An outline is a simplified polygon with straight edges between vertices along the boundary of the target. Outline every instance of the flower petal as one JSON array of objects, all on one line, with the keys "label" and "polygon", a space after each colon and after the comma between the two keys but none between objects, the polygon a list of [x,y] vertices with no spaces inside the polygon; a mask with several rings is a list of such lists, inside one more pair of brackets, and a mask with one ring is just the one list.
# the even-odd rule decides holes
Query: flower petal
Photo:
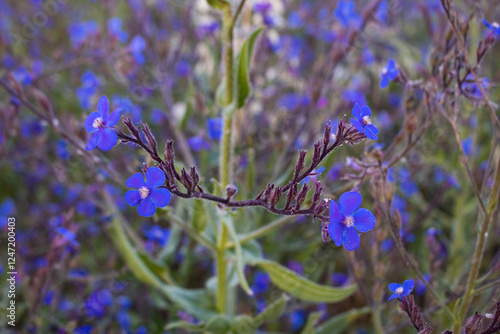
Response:
[{"label": "flower petal", "polygon": [[97,110],[101,115],[104,121],[106,121],[108,117],[109,109],[109,102],[107,97],[106,96],[102,96],[98,101]]},{"label": "flower petal", "polygon": [[141,188],[141,187],[146,185],[145,180],[144,182],[144,177],[142,173],[136,173],[127,179],[126,184],[127,187],[134,188]]},{"label": "flower petal", "polygon": [[158,187],[163,185],[165,181],[165,176],[163,172],[157,167],[150,167],[146,173],[146,184],[150,189]]},{"label": "flower petal", "polygon": [[390,301],[399,297],[399,295],[395,293],[387,300]]},{"label": "flower petal", "polygon": [[408,296],[411,293],[415,286],[415,284],[414,280],[406,280],[402,285],[404,290],[403,294],[404,296]]},{"label": "flower petal", "polygon": [[89,115],[88,115],[85,121],[84,126],[87,132],[92,133],[93,133],[99,129],[97,127],[96,129],[93,125],[93,124],[96,118],[101,117],[101,114],[98,112],[93,112]]},{"label": "flower petal", "polygon": [[488,28],[492,28],[491,24],[485,19],[483,17],[482,21],[484,25]]},{"label": "flower petal", "polygon": [[378,139],[377,135],[372,132],[370,128],[366,127],[364,129],[364,133],[366,137],[372,140],[376,140]]},{"label": "flower petal", "polygon": [[386,68],[389,70],[395,67],[395,62],[392,58],[388,60],[388,64],[387,64]]},{"label": "flower petal", "polygon": [[388,287],[390,291],[395,293],[397,289],[401,287],[401,285],[397,283],[390,283]]},{"label": "flower petal", "polygon": [[87,144],[85,148],[88,151],[92,151],[97,146],[97,142],[101,134],[101,132],[97,132],[93,133]]},{"label": "flower petal", "polygon": [[381,80],[380,85],[381,88],[386,88],[389,84],[390,81],[389,76],[384,74],[384,75],[381,76]]},{"label": "flower petal", "polygon": [[128,190],[124,196],[124,197],[127,203],[131,206],[135,207],[140,202],[141,198],[140,192],[137,190]]},{"label": "flower petal", "polygon": [[344,239],[344,243],[343,243],[346,250],[350,251],[354,250],[358,248],[360,244],[360,239],[359,235],[354,228],[350,227],[351,228],[346,228],[345,238]]},{"label": "flower petal", "polygon": [[395,68],[391,70],[388,73],[389,78],[390,80],[394,80],[398,75],[399,73],[399,69]]},{"label": "flower petal", "polygon": [[371,110],[369,106],[363,106],[360,110],[361,118],[365,117],[366,116],[371,116]]},{"label": "flower petal", "polygon": [[369,231],[373,229],[376,223],[376,220],[374,216],[368,209],[362,208],[358,210],[353,214],[354,222],[354,227],[360,232],[365,232]]},{"label": "flower petal", "polygon": [[379,133],[379,129],[374,125],[372,124],[368,124],[365,126],[365,130],[367,127],[372,133],[376,135],[377,134]]},{"label": "flower petal", "polygon": [[157,189],[152,189],[151,192],[150,197],[156,207],[163,207],[168,205],[170,201],[171,197],[171,193],[165,188],[155,188]]},{"label": "flower petal", "polygon": [[341,222],[343,218],[342,214],[341,214],[335,201],[334,200],[330,200],[330,224],[333,223],[341,223]]},{"label": "flower petal", "polygon": [[353,214],[360,206],[362,201],[362,197],[360,193],[356,192],[347,192],[343,194],[342,194],[339,199],[339,203],[340,211],[346,216]]},{"label": "flower petal", "polygon": [[351,122],[354,126],[360,133],[364,133],[364,129],[362,123],[356,119],[352,118],[351,117]]},{"label": "flower petal", "polygon": [[328,226],[328,231],[330,236],[336,245],[336,246],[340,247],[343,244],[344,240],[344,233],[345,227],[343,224],[339,223],[330,223]]},{"label": "flower petal", "polygon": [[101,131],[100,130],[100,135],[98,140],[97,143],[98,147],[103,151],[108,151],[112,149],[115,145],[118,139],[118,137],[115,131],[111,129],[107,128]]},{"label": "flower petal", "polygon": [[116,125],[120,119],[123,108],[116,108],[114,112],[110,114],[106,122],[106,126],[109,127]]},{"label": "flower petal", "polygon": [[156,210],[156,208],[152,201],[150,197],[147,197],[141,201],[140,202],[137,208],[137,210],[138,214],[144,217],[149,217],[153,216]]},{"label": "flower petal", "polygon": [[352,113],[355,118],[360,119],[361,119],[360,110],[359,104],[357,103],[356,103],[352,110]]}]

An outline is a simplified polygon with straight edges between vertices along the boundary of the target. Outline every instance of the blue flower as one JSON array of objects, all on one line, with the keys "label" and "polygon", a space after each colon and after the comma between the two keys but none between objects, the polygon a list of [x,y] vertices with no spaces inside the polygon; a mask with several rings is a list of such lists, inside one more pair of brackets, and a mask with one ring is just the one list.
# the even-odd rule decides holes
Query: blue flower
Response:
[{"label": "blue flower", "polygon": [[354,1],[339,1],[335,10],[334,9],[334,14],[335,18],[339,20],[344,27],[349,27],[352,23],[352,25],[357,26],[361,21],[360,17],[355,11],[355,5]]},{"label": "blue flower", "polygon": [[67,148],[68,146],[67,142],[61,139],[61,140],[58,141],[56,145],[55,152],[58,157],[63,160],[67,160],[69,159],[71,155]]},{"label": "blue flower", "polygon": [[415,285],[415,284],[414,280],[406,280],[402,285],[397,283],[390,283],[388,287],[391,292],[393,292],[393,295],[388,299],[389,301],[394,299],[397,298],[400,300],[404,297],[408,296],[412,291]]},{"label": "blue flower", "polygon": [[137,190],[130,190],[125,195],[125,199],[129,205],[134,207],[138,205],[137,210],[139,214],[144,217],[151,217],[155,212],[157,207],[163,207],[168,205],[172,194],[165,188],[159,188],[165,183],[165,174],[157,167],[152,167],[147,170],[146,175],[146,182],[142,173],[137,173],[130,177],[126,182],[127,187],[133,188],[137,188]]},{"label": "blue flower", "polygon": [[387,87],[390,81],[394,80],[398,75],[399,74],[399,70],[396,66],[395,62],[393,59],[389,59],[388,63],[387,64],[382,70],[380,77],[381,79],[380,83],[380,87],[383,88]]},{"label": "blue flower", "polygon": [[351,122],[354,126],[360,133],[364,133],[367,138],[374,140],[378,139],[377,135],[379,132],[378,128],[372,124],[370,119],[371,113],[371,109],[366,105],[360,108],[358,103],[356,103],[352,110],[352,113],[355,118],[351,118]]},{"label": "blue flower", "polygon": [[76,47],[83,43],[89,36],[94,35],[99,31],[99,27],[96,21],[92,20],[87,21],[75,23],[70,25],[68,29],[68,33],[70,37],[72,45]]},{"label": "blue flower", "polygon": [[134,36],[129,45],[129,49],[137,63],[139,64],[143,64],[145,62],[145,58],[142,52],[146,47],[146,43],[144,39],[141,35],[138,35]]},{"label": "blue flower", "polygon": [[358,210],[362,201],[362,197],[360,193],[356,192],[348,192],[341,195],[339,199],[339,207],[334,200],[330,200],[330,223],[328,226],[328,231],[330,236],[337,246],[344,245],[345,249],[349,251],[357,249],[360,244],[360,237],[357,231],[362,232],[366,232],[372,230],[376,224],[376,220],[374,216],[369,210],[362,208]]},{"label": "blue flower", "polygon": [[190,147],[193,151],[198,152],[202,150],[209,150],[211,146],[209,142],[205,140],[202,136],[193,136],[187,140],[187,142]]},{"label": "blue flower", "polygon": [[83,74],[81,78],[81,87],[77,88],[76,93],[82,108],[86,109],[90,108],[90,101],[93,95],[97,92],[97,88],[99,87],[99,80],[91,70],[86,70]]},{"label": "blue flower", "polygon": [[482,21],[487,28],[492,30],[494,32],[495,36],[496,37],[500,36],[500,25],[496,22],[494,22],[490,24],[487,20],[483,18]]},{"label": "blue flower", "polygon": [[8,224],[8,219],[11,215],[15,213],[15,205],[13,200],[9,198],[8,198],[4,200],[0,206],[0,228],[2,228]]},{"label": "blue flower", "polygon": [[215,118],[209,118],[206,123],[206,125],[208,133],[208,137],[212,140],[219,140],[222,136],[223,121],[222,117],[217,117]]},{"label": "blue flower", "polygon": [[108,29],[109,33],[113,35],[122,43],[126,41],[128,37],[128,33],[126,31],[122,30],[122,20],[117,17],[113,17],[109,19],[108,24]]},{"label": "blue flower", "polygon": [[79,242],[76,240],[76,236],[75,233],[63,227],[58,227],[54,230],[61,236],[62,236],[63,240],[68,243],[72,246],[79,246]]},{"label": "blue flower", "polygon": [[122,110],[121,108],[116,109],[114,112],[108,115],[109,111],[109,102],[106,96],[102,96],[98,103],[97,110],[88,116],[85,121],[85,128],[88,132],[93,134],[90,139],[85,148],[86,150],[91,151],[97,146],[103,151],[108,151],[116,144],[118,137],[115,131],[110,128],[115,125],[116,125],[120,118]]}]

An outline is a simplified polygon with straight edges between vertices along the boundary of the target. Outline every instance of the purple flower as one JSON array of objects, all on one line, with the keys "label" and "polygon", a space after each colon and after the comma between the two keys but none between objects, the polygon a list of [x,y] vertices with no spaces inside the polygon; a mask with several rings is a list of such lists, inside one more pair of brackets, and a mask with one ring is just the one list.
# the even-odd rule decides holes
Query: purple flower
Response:
[{"label": "purple flower", "polygon": [[157,167],[152,167],[147,170],[146,175],[146,182],[142,173],[137,173],[130,177],[126,182],[127,187],[133,188],[137,188],[137,190],[130,190],[125,195],[125,200],[129,205],[134,207],[138,205],[137,210],[139,214],[144,217],[151,217],[155,212],[157,207],[163,207],[168,205],[172,194],[165,188],[159,188],[165,183],[165,174]]},{"label": "purple flower", "polygon": [[408,296],[412,291],[415,285],[415,284],[414,280],[406,280],[402,285],[397,283],[390,283],[388,287],[391,292],[393,292],[393,295],[388,299],[389,301],[394,299],[397,298],[400,300],[404,297]]},{"label": "purple flower", "polygon": [[380,83],[380,87],[383,88],[387,87],[390,81],[394,80],[398,75],[399,74],[399,70],[396,66],[395,62],[393,59],[389,59],[388,63],[387,64],[382,70],[380,77],[381,79]]},{"label": "purple flower", "polygon": [[215,118],[209,118],[206,123],[206,125],[208,132],[208,137],[212,140],[220,140],[221,137],[222,139],[222,133],[223,121],[222,117],[217,117]]},{"label": "purple flower", "polygon": [[85,121],[85,128],[88,132],[93,134],[90,139],[85,148],[86,150],[91,151],[97,146],[103,151],[108,151],[116,144],[118,137],[115,131],[110,128],[115,125],[116,125],[120,118],[122,110],[121,108],[117,108],[114,112],[108,115],[109,111],[109,102],[106,96],[102,96],[98,103],[97,110],[88,116]]},{"label": "purple flower", "polygon": [[352,113],[355,118],[351,118],[351,122],[354,126],[360,133],[364,133],[367,138],[374,140],[378,139],[377,135],[379,132],[378,128],[372,124],[370,119],[371,113],[371,109],[366,105],[360,108],[358,103],[356,103],[352,110]]},{"label": "purple flower", "polygon": [[339,199],[339,207],[334,200],[330,200],[330,223],[328,226],[328,231],[330,236],[337,246],[344,245],[345,249],[349,251],[357,249],[360,244],[360,237],[357,231],[362,232],[366,232],[372,230],[376,224],[376,220],[374,216],[369,210],[362,208],[358,210],[362,201],[362,197],[360,193],[356,192],[348,192],[341,195]]},{"label": "purple flower", "polygon": [[487,28],[492,30],[494,33],[496,38],[497,37],[500,35],[500,27],[499,23],[495,22],[493,22],[490,24],[487,20],[483,18],[482,21]]}]

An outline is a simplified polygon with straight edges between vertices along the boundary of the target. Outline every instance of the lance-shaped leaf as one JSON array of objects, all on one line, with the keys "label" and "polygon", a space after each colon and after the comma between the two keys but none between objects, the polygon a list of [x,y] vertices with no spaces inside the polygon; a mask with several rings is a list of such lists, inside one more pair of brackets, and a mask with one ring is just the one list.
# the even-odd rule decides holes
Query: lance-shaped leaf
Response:
[{"label": "lance-shaped leaf", "polygon": [[281,289],[304,301],[317,302],[337,302],[347,298],[353,294],[356,289],[356,285],[352,285],[340,288],[327,286],[318,284],[306,278],[300,276],[293,271],[275,262],[267,260],[259,261],[254,263],[269,274],[272,282]]},{"label": "lance-shaped leaf", "polygon": [[221,10],[225,8],[226,6],[230,6],[229,2],[225,0],[207,0],[207,3],[211,6],[217,9]]},{"label": "lance-shaped leaf", "polygon": [[240,108],[244,106],[246,100],[250,94],[251,90],[251,86],[249,78],[250,66],[254,45],[257,38],[263,29],[264,28],[258,28],[256,31],[255,30],[246,42],[243,45],[241,50],[236,59],[236,66],[235,95],[234,93],[237,108]]},{"label": "lance-shaped leaf", "polygon": [[233,324],[232,328],[237,334],[241,334],[254,333],[258,327],[265,323],[277,318],[281,316],[285,309],[288,297],[283,293],[278,299],[266,307],[261,313],[256,316],[252,317],[248,316],[241,316],[236,318]]},{"label": "lance-shaped leaf", "polygon": [[317,311],[319,312],[313,312],[309,315],[306,323],[300,334],[315,334],[314,327],[315,325],[321,317],[323,313],[322,311]]},{"label": "lance-shaped leaf", "polygon": [[350,324],[356,320],[360,316],[367,314],[371,312],[371,307],[362,307],[364,308],[355,309],[336,315],[320,325],[316,330],[316,334],[338,334],[343,333],[349,328]]}]

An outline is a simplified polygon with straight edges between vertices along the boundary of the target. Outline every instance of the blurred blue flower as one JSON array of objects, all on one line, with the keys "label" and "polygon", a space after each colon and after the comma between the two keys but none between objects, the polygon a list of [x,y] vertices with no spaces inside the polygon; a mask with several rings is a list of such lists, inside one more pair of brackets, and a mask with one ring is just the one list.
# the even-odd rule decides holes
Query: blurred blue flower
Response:
[{"label": "blurred blue flower", "polygon": [[496,38],[499,36],[500,36],[500,24],[496,22],[492,22],[491,24],[484,18],[483,17],[482,21],[485,26],[493,31]]},{"label": "blurred blue flower", "polygon": [[8,218],[12,216],[15,212],[15,205],[13,200],[9,198],[8,198],[4,200],[0,206],[0,229],[7,225],[8,223]]},{"label": "blurred blue flower", "polygon": [[220,29],[220,25],[219,22],[215,21],[207,24],[202,24],[198,26],[197,25],[196,32],[197,38],[200,39],[204,38],[204,37],[213,35]]},{"label": "blurred blue flower", "polygon": [[193,151],[198,152],[202,150],[209,150],[211,146],[209,142],[205,140],[202,136],[193,136],[187,140],[187,142],[190,147]]},{"label": "blurred blue flower", "polygon": [[82,108],[85,109],[90,109],[90,103],[92,96],[96,93],[99,86],[99,80],[91,70],[86,70],[83,74],[81,78],[81,87],[76,89],[76,94]]},{"label": "blurred blue flower", "polygon": [[76,247],[79,246],[79,242],[76,240],[76,236],[75,233],[63,227],[57,227],[56,229],[55,227],[55,232],[57,232],[61,237],[62,235],[63,240],[68,243],[72,246]]},{"label": "blurred blue flower", "polygon": [[374,140],[378,139],[377,135],[379,132],[378,128],[374,125],[372,123],[370,118],[371,114],[371,109],[366,105],[360,108],[359,104],[356,103],[352,110],[352,113],[355,118],[351,118],[351,122],[354,126],[360,133],[364,133],[367,138]]},{"label": "blurred blue flower", "polygon": [[95,20],[88,20],[90,21],[79,22],[70,24],[68,28],[68,32],[71,42],[74,47],[78,47],[89,37],[96,34],[99,30],[99,26]]},{"label": "blurred blue flower", "polygon": [[141,120],[142,112],[142,108],[138,105],[133,103],[131,99],[130,98],[118,95],[113,95],[112,99],[113,105],[114,105],[118,108],[122,108],[125,114],[129,114],[133,122],[138,122]]},{"label": "blurred blue flower", "polygon": [[[469,74],[466,78],[462,84],[462,90],[463,90],[471,96],[478,99],[482,99],[482,94],[480,89],[475,81],[473,74]],[[489,79],[487,78],[479,78],[479,82],[483,91],[489,87]]]},{"label": "blurred blue flower", "polygon": [[339,20],[344,27],[348,27],[352,25],[352,26],[357,27],[361,23],[361,19],[359,15],[355,11],[355,1],[348,1],[340,0],[337,4],[336,9],[335,7],[334,14],[335,18]]},{"label": "blurred blue flower", "polygon": [[268,273],[266,272],[261,272],[257,271],[255,274],[254,280],[251,289],[255,294],[259,294],[267,291],[270,285],[270,277]]},{"label": "blurred blue flower", "polygon": [[[422,280],[418,280],[416,284],[415,291],[416,295],[420,296],[423,295],[426,290],[426,286],[424,282]],[[424,276],[425,282],[429,282],[430,280],[430,273],[425,273]]]},{"label": "blurred blue flower", "polygon": [[212,140],[218,140],[222,138],[223,124],[223,118],[221,117],[216,117],[214,118],[208,118],[206,124],[208,135],[208,137]]},{"label": "blurred blue flower", "polygon": [[93,326],[89,325],[84,325],[77,327],[73,332],[76,334],[92,334],[93,328]]},{"label": "blurred blue flower", "polygon": [[108,29],[109,33],[117,38],[119,42],[124,43],[128,38],[128,34],[126,31],[122,30],[122,22],[121,18],[117,17],[113,17],[108,20]]},{"label": "blurred blue flower", "polygon": [[116,143],[118,139],[116,132],[111,127],[117,124],[121,115],[122,109],[118,108],[109,115],[109,102],[106,96],[102,96],[98,103],[97,110],[88,116],[85,121],[85,129],[92,135],[85,148],[86,150],[91,151],[97,146],[103,151],[107,151],[112,149]]},{"label": "blurred blue flower", "polygon": [[398,75],[399,74],[399,70],[396,66],[395,62],[393,59],[389,59],[388,63],[387,64],[382,70],[380,77],[381,78],[380,85],[381,88],[384,88],[388,86],[390,81],[394,80]]},{"label": "blurred blue flower", "polygon": [[397,283],[393,283],[389,284],[389,290],[394,293],[393,294],[388,300],[392,300],[396,298],[400,300],[404,297],[408,296],[412,291],[415,285],[414,280],[406,280],[402,285]]},{"label": "blurred blue flower", "polygon": [[68,147],[68,145],[66,141],[61,139],[57,141],[56,145],[55,152],[58,157],[63,160],[69,160],[69,159],[71,155],[67,147]]},{"label": "blurred blue flower", "polygon": [[12,74],[15,80],[24,86],[31,84],[31,83],[33,79],[33,75],[23,66],[21,66],[16,69]]},{"label": "blurred blue flower", "polygon": [[141,65],[145,63],[145,58],[142,52],[146,47],[146,43],[144,39],[141,35],[135,35],[131,41],[129,45],[129,50],[133,56],[136,62]]},{"label": "blurred blue flower", "polygon": [[341,287],[347,284],[349,279],[349,277],[347,274],[343,273],[335,273],[335,272],[330,275],[330,279],[332,283],[332,285],[337,287]]},{"label": "blurred blue flower", "polygon": [[296,310],[289,314],[288,318],[290,323],[291,329],[291,330],[295,332],[299,330],[304,324],[307,316],[307,312],[304,310],[299,310]]},{"label": "blurred blue flower", "polygon": [[166,245],[168,242],[170,235],[170,229],[166,228],[161,228],[160,226],[156,225],[148,226],[150,225],[145,225],[143,231],[144,235],[149,240],[147,241],[159,243],[157,244],[162,247]]},{"label": "blurred blue flower", "polygon": [[342,99],[351,102],[352,104],[367,105],[367,101],[364,94],[359,90],[357,89],[347,89],[343,91],[342,95]]},{"label": "blurred blue flower", "polygon": [[138,214],[144,217],[151,217],[155,212],[157,207],[163,207],[168,205],[172,194],[165,188],[159,188],[165,183],[165,174],[157,167],[150,167],[146,173],[146,182],[144,179],[144,175],[139,172],[130,177],[126,182],[127,187],[132,188],[137,188],[137,190],[129,190],[125,195],[125,199],[129,205],[134,207],[138,205],[137,210]]},{"label": "blurred blue flower", "polygon": [[297,11],[292,11],[289,13],[288,20],[288,26],[293,29],[301,28],[304,24],[304,22],[299,12]]},{"label": "blurred blue flower", "polygon": [[466,156],[470,156],[472,154],[474,145],[473,143],[473,139],[472,137],[468,137],[468,138],[462,140],[462,144],[464,151],[466,155]]},{"label": "blurred blue flower", "polygon": [[287,93],[279,98],[277,105],[280,108],[284,108],[290,111],[300,107],[309,105],[310,101],[310,97],[292,93]]},{"label": "blurred blue flower", "polygon": [[362,201],[362,197],[360,193],[356,192],[346,192],[339,197],[339,207],[334,200],[330,200],[330,222],[328,226],[329,235],[338,247],[343,245],[346,250],[351,251],[357,249],[360,244],[360,237],[357,231],[362,232],[366,232],[372,230],[376,224],[376,220],[373,214],[368,210],[363,208],[359,209]]},{"label": "blurred blue flower", "polygon": [[44,130],[44,125],[37,119],[31,119],[24,121],[21,123],[21,127],[20,131],[22,136],[26,138],[28,138],[36,136],[41,134]]}]

